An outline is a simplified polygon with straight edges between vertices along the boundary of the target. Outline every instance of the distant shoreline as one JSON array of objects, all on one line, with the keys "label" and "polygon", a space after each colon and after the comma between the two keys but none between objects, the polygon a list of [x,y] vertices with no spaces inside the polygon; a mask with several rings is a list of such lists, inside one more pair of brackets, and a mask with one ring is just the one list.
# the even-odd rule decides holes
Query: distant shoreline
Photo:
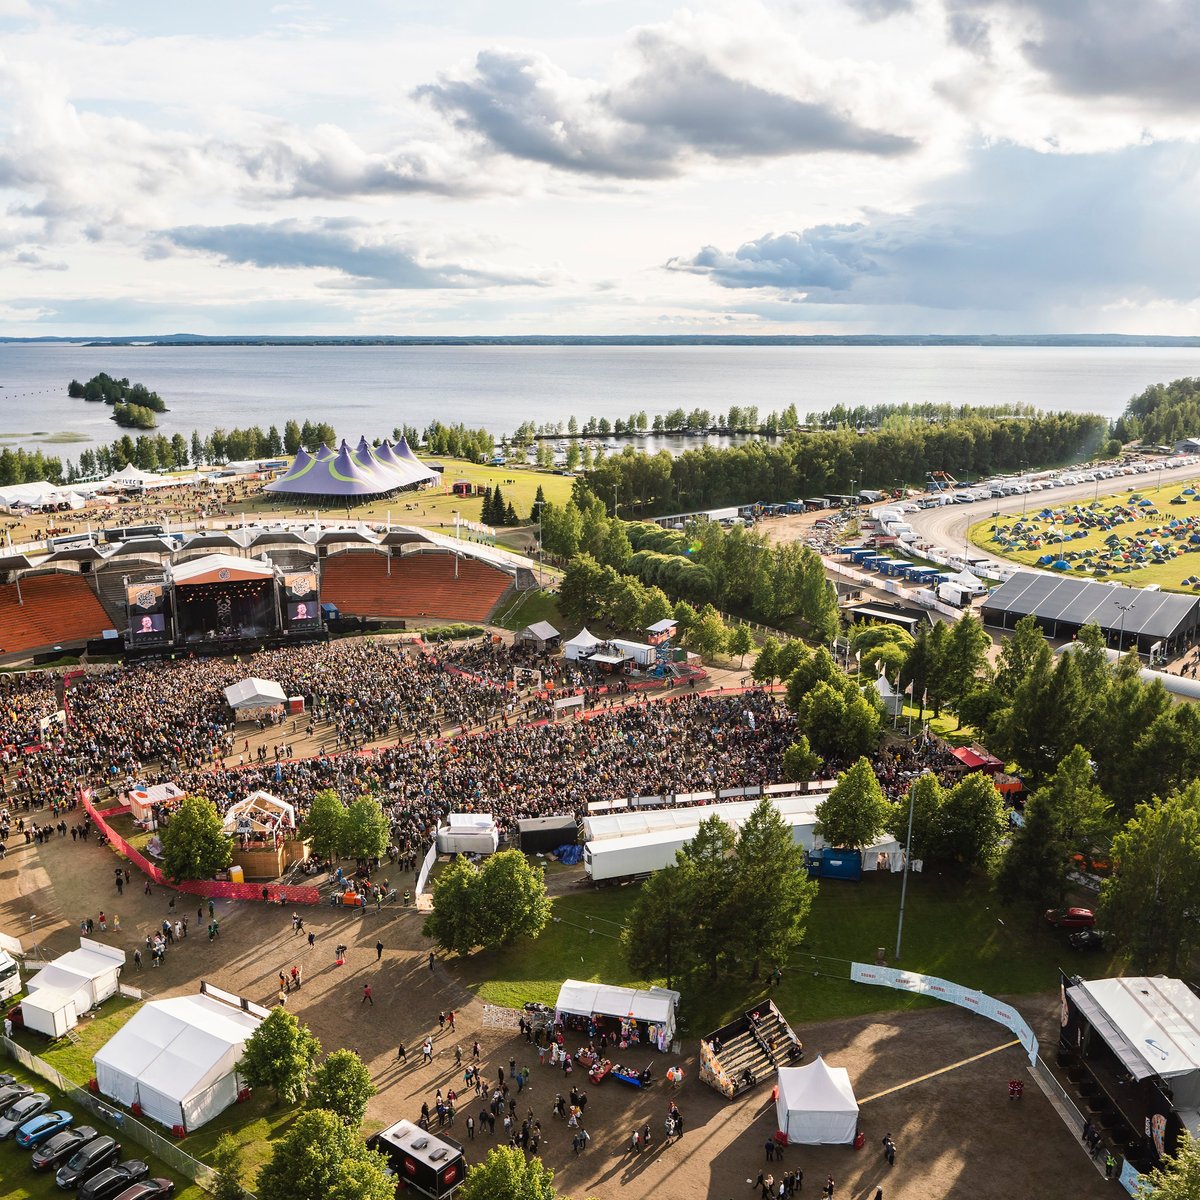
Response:
[{"label": "distant shoreline", "polygon": [[388,335],[351,337],[259,335],[213,336],[177,334],[112,337],[0,337],[0,345],[79,345],[83,347],[133,347],[156,348],[191,347],[452,347],[456,346],[513,347],[688,347],[692,346],[769,347],[838,346],[852,347],[1091,348],[1200,348],[1200,336],[1134,335],[1107,334],[1019,335],[662,335],[392,336]]}]

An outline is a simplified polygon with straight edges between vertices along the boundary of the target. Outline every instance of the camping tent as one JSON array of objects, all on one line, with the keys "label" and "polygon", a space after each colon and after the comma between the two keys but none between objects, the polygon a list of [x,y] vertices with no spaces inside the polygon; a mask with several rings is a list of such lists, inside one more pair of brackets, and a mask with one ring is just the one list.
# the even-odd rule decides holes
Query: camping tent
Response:
[{"label": "camping tent", "polygon": [[813,1062],[797,1068],[781,1068],[778,1073],[777,1118],[779,1128],[786,1136],[789,1143],[815,1144],[852,1144],[856,1136],[859,1108],[845,1068],[828,1066],[819,1055]]},{"label": "camping tent", "polygon": [[582,657],[586,657],[601,645],[601,640],[589,632],[585,626],[575,637],[563,644],[563,652],[566,659],[576,660]]},{"label": "camping tent", "polygon": [[126,959],[125,951],[84,938],[80,942],[80,948],[58,957],[27,980],[26,989],[29,994],[21,1006],[26,1027],[50,1037],[60,1037],[77,1024],[79,1015],[91,1009],[117,992],[120,970]]},{"label": "camping tent", "polygon": [[286,691],[277,683],[252,677],[243,680],[224,689],[225,698],[230,707],[237,711],[273,707],[285,704],[287,700]]},{"label": "camping tent", "polygon": [[555,1006],[557,1020],[565,1016],[601,1017],[640,1022],[649,1027],[648,1036],[663,1051],[674,1039],[676,1010],[680,997],[679,992],[658,987],[642,990],[569,979],[563,982]]},{"label": "camping tent", "polygon": [[235,1071],[247,1038],[259,1027],[261,1009],[251,1013],[206,993],[147,1002],[94,1056],[99,1092],[125,1105],[139,1104],[146,1116],[167,1126],[181,1126],[191,1132],[235,1102],[242,1084]]}]

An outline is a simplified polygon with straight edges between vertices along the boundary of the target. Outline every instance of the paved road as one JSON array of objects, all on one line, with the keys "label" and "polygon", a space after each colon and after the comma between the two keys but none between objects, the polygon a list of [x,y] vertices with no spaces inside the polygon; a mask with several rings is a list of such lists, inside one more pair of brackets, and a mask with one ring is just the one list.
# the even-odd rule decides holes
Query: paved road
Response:
[{"label": "paved road", "polygon": [[[1058,507],[1066,504],[1091,502],[1097,495],[1097,483],[1093,482],[1003,498],[983,500],[968,504],[955,504],[908,514],[906,519],[913,529],[934,546],[940,546],[951,554],[963,552],[968,527],[999,512],[1002,516],[1016,514],[1026,510],[1035,512],[1048,505]],[[1103,496],[1126,494],[1132,490],[1151,490],[1163,484],[1192,482],[1200,477],[1200,463],[1185,467],[1099,481],[1098,495]],[[1013,563],[997,556],[993,559],[1012,568]],[[978,547],[971,547],[971,553],[982,553]]]}]

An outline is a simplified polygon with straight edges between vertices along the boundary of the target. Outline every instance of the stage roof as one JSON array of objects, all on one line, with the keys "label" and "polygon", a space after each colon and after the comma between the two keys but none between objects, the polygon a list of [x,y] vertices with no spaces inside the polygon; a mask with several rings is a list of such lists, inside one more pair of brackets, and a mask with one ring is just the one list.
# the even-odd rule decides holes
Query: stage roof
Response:
[{"label": "stage roof", "polygon": [[176,585],[195,585],[269,579],[273,577],[274,569],[271,564],[221,553],[215,553],[171,566],[171,576]]},{"label": "stage roof", "polygon": [[1132,637],[1169,638],[1196,621],[1199,602],[1195,597],[1162,591],[1154,591],[1042,573],[1018,572],[992,592],[983,605],[985,612],[1033,615],[1039,619],[1077,626],[1093,623],[1105,630],[1122,630]]},{"label": "stage roof", "polygon": [[353,450],[343,439],[336,452],[322,446],[314,456],[301,449],[287,472],[267,485],[264,490],[271,494],[346,498],[378,496],[431,482],[437,478],[436,473],[418,462],[405,445],[399,452],[385,442],[378,448],[371,447],[363,436]]}]

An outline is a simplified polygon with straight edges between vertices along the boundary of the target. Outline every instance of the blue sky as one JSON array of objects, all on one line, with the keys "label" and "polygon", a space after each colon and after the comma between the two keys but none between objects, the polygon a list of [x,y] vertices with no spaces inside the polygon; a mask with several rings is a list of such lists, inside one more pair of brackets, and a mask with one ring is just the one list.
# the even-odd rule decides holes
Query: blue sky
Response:
[{"label": "blue sky", "polygon": [[0,333],[11,335],[119,333],[490,333],[1121,332],[1196,333],[1200,303],[1200,0],[752,0],[684,6],[652,0],[480,0],[166,4],[125,0],[0,0]]}]

